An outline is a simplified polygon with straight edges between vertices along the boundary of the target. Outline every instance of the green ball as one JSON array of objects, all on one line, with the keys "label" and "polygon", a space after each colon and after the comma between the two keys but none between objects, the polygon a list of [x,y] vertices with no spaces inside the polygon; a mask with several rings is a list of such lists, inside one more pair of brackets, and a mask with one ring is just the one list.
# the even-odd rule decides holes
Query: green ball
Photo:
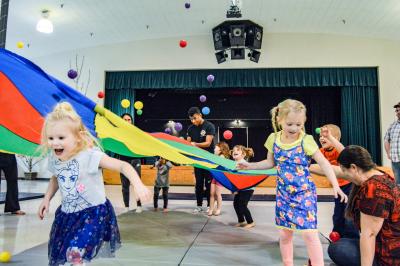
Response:
[{"label": "green ball", "polygon": [[321,127],[320,129],[319,127],[315,129],[316,134],[320,134],[321,132]]},{"label": "green ball", "polygon": [[140,109],[136,111],[137,115],[140,115],[138,116],[142,115],[143,111]]}]

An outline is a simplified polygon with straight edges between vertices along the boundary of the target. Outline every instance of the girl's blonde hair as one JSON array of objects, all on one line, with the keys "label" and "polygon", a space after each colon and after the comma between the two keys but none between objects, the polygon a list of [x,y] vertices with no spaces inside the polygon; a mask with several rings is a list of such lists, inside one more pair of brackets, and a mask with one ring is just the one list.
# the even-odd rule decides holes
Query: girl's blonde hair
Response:
[{"label": "girl's blonde hair", "polygon": [[66,102],[62,102],[57,104],[54,108],[52,112],[47,115],[42,129],[41,136],[41,143],[40,148],[43,155],[48,153],[50,149],[48,145],[48,137],[47,132],[49,127],[50,127],[56,122],[63,121],[70,124],[71,130],[77,139],[77,145],[73,153],[73,156],[83,150],[90,148],[94,146],[100,146],[97,140],[88,130],[83,123],[81,118],[74,109],[70,103]]},{"label": "girl's blonde hair", "polygon": [[305,105],[301,102],[297,100],[290,99],[286,99],[278,104],[278,105],[272,108],[270,112],[271,114],[272,125],[275,133],[281,130],[280,121],[281,121],[287,117],[290,112],[294,112],[296,113],[303,112],[306,120],[306,109]]},{"label": "girl's blonde hair", "polygon": [[235,148],[239,150],[244,154],[244,158],[245,160],[249,160],[250,158],[254,157],[254,152],[252,148],[248,148],[242,145],[235,145],[232,150],[231,153],[232,154],[234,148],[235,150]]},{"label": "girl's blonde hair", "polygon": [[221,153],[225,158],[229,158],[230,157],[230,153],[229,146],[226,142],[222,141],[216,144],[216,147],[217,145],[220,149]]}]

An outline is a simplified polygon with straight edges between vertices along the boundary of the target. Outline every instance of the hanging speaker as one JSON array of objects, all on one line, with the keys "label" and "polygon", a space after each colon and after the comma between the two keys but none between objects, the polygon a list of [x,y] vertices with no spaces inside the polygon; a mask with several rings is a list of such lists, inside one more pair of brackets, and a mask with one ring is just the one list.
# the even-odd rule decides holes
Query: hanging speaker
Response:
[{"label": "hanging speaker", "polygon": [[229,35],[230,43],[231,46],[244,46],[245,44],[245,25],[231,25],[230,27],[230,31]]},{"label": "hanging speaker", "polygon": [[261,49],[262,43],[263,31],[262,27],[260,27],[255,25],[251,25],[246,28],[246,37],[245,46],[252,49]]},{"label": "hanging speaker", "polygon": [[231,60],[235,60],[244,59],[245,57],[245,48],[231,48]]},{"label": "hanging speaker", "polygon": [[221,26],[217,26],[212,30],[214,45],[215,50],[223,50],[230,47],[229,32],[229,28]]},{"label": "hanging speaker", "polygon": [[225,62],[226,60],[227,55],[226,54],[224,50],[222,51],[218,51],[220,52],[215,53],[216,59],[218,64]]}]

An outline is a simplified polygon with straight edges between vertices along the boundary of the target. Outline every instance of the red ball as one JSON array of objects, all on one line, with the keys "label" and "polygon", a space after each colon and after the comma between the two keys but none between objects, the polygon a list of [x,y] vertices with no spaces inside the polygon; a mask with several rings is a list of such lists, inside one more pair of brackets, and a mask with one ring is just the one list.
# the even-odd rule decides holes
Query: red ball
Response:
[{"label": "red ball", "polygon": [[97,96],[99,97],[97,98],[104,98],[105,95],[103,91],[99,91]]},{"label": "red ball", "polygon": [[225,130],[223,134],[223,136],[226,140],[230,140],[231,139],[233,135],[232,131],[228,130]]},{"label": "red ball", "polygon": [[339,233],[335,231],[332,231],[329,236],[329,237],[332,242],[336,242],[341,238]]},{"label": "red ball", "polygon": [[180,40],[179,44],[181,48],[185,48],[187,45],[187,41],[185,40]]}]

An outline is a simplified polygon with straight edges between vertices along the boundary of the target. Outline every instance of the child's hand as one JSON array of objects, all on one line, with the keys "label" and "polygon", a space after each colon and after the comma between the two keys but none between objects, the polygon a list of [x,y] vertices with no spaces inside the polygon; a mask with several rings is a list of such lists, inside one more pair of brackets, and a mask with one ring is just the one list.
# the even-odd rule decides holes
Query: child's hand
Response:
[{"label": "child's hand", "polygon": [[235,168],[238,169],[248,169],[250,165],[250,163],[245,161],[241,162],[239,162],[237,163]]},{"label": "child's hand", "polygon": [[143,202],[149,202],[152,197],[152,193],[150,191],[144,184],[140,182],[140,183],[135,184],[134,187],[135,193],[142,203]]},{"label": "child's hand", "polygon": [[326,127],[322,127],[321,130],[320,135],[328,139],[331,139],[329,138],[333,137],[329,128],[325,126]]},{"label": "child's hand", "polygon": [[348,199],[347,195],[339,188],[341,187],[336,187],[338,188],[334,188],[334,195],[336,199],[339,195],[341,199],[340,202],[347,203]]},{"label": "child's hand", "polygon": [[42,221],[46,212],[47,214],[49,210],[49,200],[44,199],[40,205],[38,211],[38,216]]}]

